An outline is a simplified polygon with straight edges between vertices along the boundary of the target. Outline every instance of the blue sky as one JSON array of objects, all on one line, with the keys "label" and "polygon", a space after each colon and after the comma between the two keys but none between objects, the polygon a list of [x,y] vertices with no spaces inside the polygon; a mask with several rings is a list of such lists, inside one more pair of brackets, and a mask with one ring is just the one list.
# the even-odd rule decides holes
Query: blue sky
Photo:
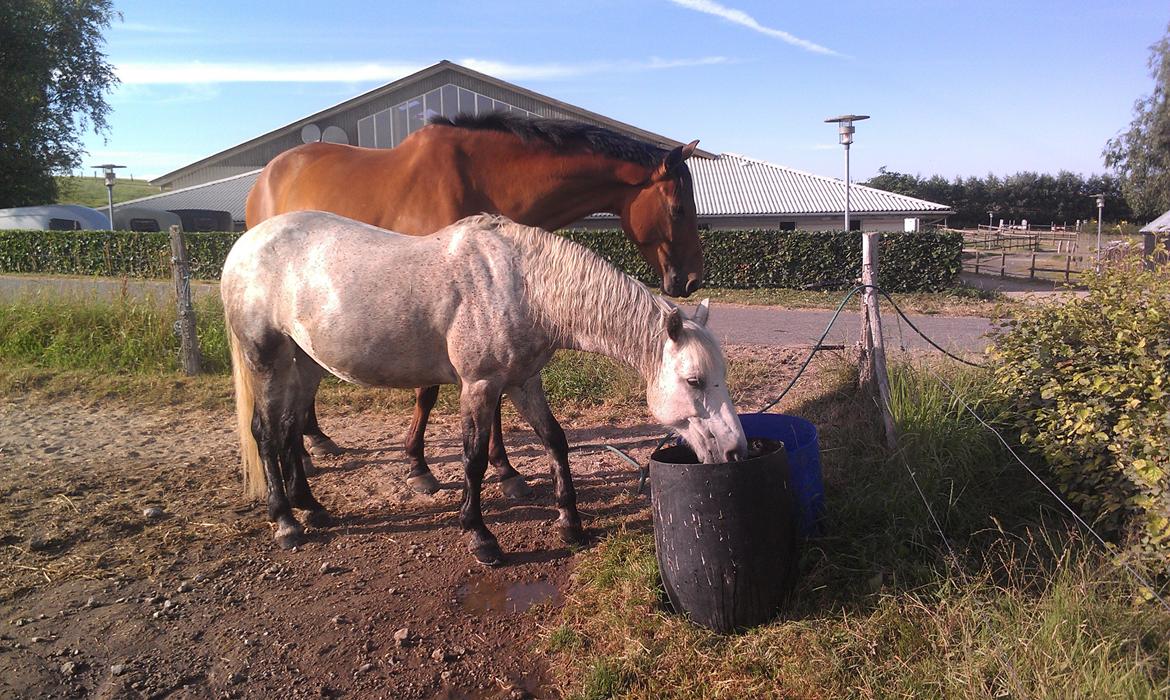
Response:
[{"label": "blue sky", "polygon": [[90,133],[86,164],[116,161],[138,178],[160,175],[444,59],[680,141],[699,139],[706,150],[737,153],[825,175],[841,176],[844,156],[828,117],[851,112],[873,116],[860,124],[852,154],[853,178],[863,181],[881,168],[925,175],[1010,174],[1021,170],[1103,172],[1100,153],[1105,141],[1130,123],[1133,102],[1153,89],[1147,66],[1149,47],[1166,32],[1170,9],[1166,0],[1032,2],[895,0],[879,2],[793,2],[741,0],[437,1],[262,2],[114,0],[124,19],[107,33],[107,54],[124,82],[112,92],[109,141]]}]

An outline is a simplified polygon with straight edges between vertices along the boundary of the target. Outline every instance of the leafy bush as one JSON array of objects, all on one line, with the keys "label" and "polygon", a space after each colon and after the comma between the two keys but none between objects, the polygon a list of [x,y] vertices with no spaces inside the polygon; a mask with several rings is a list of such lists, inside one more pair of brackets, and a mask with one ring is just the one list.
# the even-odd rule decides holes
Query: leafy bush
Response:
[{"label": "leafy bush", "polygon": [[[705,286],[720,288],[791,288],[828,283],[845,286],[860,275],[861,233],[758,230],[719,231],[701,231],[707,269]],[[170,277],[168,233],[43,231],[0,231],[0,272],[151,277]],[[961,269],[962,238],[959,233],[929,230],[917,233],[885,233],[882,238],[879,284],[889,291],[934,291],[951,287]],[[568,230],[563,235],[596,251],[625,271],[648,284],[656,285],[656,276],[620,230]],[[187,242],[194,279],[218,279],[224,259],[239,233],[187,233]]]},{"label": "leafy bush", "polygon": [[1164,267],[1156,272],[1145,271],[1131,259],[1088,279],[1089,295],[1063,303],[1028,307],[996,334],[993,355],[1000,365],[995,373],[999,394],[1014,406],[1022,441],[1044,457],[1064,494],[1093,524],[1115,539],[1130,535],[1134,552],[1154,563],[1164,573],[1170,573],[1170,274]]}]

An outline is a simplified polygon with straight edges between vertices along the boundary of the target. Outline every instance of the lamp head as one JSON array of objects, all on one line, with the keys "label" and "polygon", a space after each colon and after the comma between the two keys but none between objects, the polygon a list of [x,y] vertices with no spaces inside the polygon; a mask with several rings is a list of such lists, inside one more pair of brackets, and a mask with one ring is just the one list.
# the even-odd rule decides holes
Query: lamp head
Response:
[{"label": "lamp head", "polygon": [[855,129],[852,122],[868,119],[869,115],[860,115],[849,114],[825,119],[826,123],[839,123],[839,143],[848,147],[853,141],[853,136]]}]

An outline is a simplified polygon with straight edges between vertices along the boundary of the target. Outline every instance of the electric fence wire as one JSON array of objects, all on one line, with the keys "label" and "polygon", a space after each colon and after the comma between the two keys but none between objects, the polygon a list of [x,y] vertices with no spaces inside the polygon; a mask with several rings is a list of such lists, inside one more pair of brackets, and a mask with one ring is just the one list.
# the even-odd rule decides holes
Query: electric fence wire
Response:
[{"label": "electric fence wire", "polygon": [[[1106,540],[1042,479],[1016,452],[998,430],[987,422],[961,397],[959,393],[939,375],[926,367],[927,372],[946,389],[966,410],[972,416],[987,429],[991,431],[1012,456],[1074,519],[1085,530],[1107,551],[1111,549]],[[1166,611],[1170,613],[1170,604],[1158,593],[1153,584],[1149,581],[1134,567],[1123,559],[1118,559],[1119,563],[1150,593]]]},{"label": "electric fence wire", "polygon": [[[972,362],[957,356],[943,348],[930,338],[910,320],[889,294],[875,285],[858,284],[849,290],[842,299],[817,342],[812,348],[797,372],[780,394],[756,412],[764,413],[780,402],[795,385],[811,363],[812,359],[819,350],[848,302],[852,297],[868,288],[872,289],[887,300],[901,319],[930,345],[946,356],[963,364],[981,369],[989,369],[988,365]],[[927,367],[927,371],[981,424],[993,433],[1015,459],[1107,552],[1111,548],[1103,537],[1053,490],[1016,452],[998,430],[985,421],[947,382]],[[946,537],[943,529],[904,454],[900,451],[902,461],[939,535],[947,549],[953,562],[957,562],[957,556]],[[608,444],[577,445],[573,450],[602,448],[609,450],[639,469],[638,495],[643,492],[648,476],[648,469],[621,450]],[[1163,608],[1170,612],[1170,604],[1156,590],[1152,584],[1127,562],[1120,560],[1121,565],[1154,597]],[[660,449],[677,436],[669,432],[658,443],[655,450]],[[904,346],[899,325],[900,343]]]}]

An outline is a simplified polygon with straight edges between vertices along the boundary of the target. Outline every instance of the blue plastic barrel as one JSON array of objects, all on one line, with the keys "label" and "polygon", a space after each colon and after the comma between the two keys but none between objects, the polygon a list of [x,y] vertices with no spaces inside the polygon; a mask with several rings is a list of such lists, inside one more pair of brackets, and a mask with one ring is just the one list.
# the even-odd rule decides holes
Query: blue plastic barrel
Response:
[{"label": "blue plastic barrel", "polygon": [[747,439],[758,438],[783,441],[790,467],[790,476],[799,508],[799,531],[802,536],[807,537],[819,534],[824,510],[824,496],[817,429],[811,422],[795,416],[767,413],[739,414]]}]

